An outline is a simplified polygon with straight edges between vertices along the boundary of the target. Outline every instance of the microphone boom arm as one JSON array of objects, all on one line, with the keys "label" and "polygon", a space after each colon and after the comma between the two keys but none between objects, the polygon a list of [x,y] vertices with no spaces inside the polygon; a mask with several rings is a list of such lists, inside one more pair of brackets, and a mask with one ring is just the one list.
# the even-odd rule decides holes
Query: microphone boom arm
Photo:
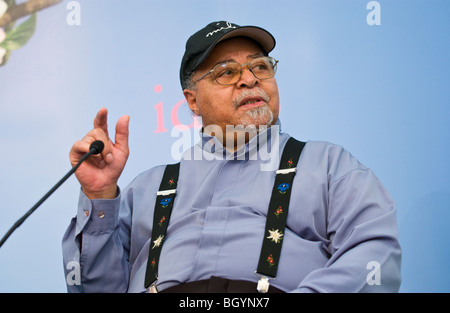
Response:
[{"label": "microphone boom arm", "polygon": [[61,180],[40,199],[34,206],[13,225],[0,241],[0,248],[14,231],[36,210],[39,206],[69,178],[87,158],[94,154],[98,154],[102,151],[104,146],[103,142],[99,141],[94,141],[90,147],[90,151],[83,156],[80,160]]}]

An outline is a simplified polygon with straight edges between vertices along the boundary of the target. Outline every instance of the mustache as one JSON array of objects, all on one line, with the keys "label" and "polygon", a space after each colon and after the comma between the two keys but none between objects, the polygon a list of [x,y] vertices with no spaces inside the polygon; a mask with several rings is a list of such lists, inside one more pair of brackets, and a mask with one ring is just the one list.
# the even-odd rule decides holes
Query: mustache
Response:
[{"label": "mustache", "polygon": [[250,90],[245,90],[240,93],[234,100],[233,98],[233,104],[235,108],[239,107],[241,102],[246,98],[251,97],[258,97],[262,98],[265,102],[269,102],[270,98],[270,97],[264,90],[260,89],[252,89]]}]

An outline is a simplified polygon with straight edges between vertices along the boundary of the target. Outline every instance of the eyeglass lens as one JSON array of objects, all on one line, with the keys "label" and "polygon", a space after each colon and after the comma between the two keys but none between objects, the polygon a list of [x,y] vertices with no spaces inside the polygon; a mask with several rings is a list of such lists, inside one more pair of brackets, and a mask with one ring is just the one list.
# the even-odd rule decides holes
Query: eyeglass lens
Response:
[{"label": "eyeglass lens", "polygon": [[262,80],[271,78],[275,75],[276,69],[276,65],[277,61],[270,57],[259,57],[254,59],[248,64],[241,64],[234,62],[229,62],[217,65],[213,70],[213,74],[215,79],[219,84],[226,85],[234,84],[238,82],[241,76],[242,70],[242,66],[247,65],[249,69],[253,74],[257,78]]}]

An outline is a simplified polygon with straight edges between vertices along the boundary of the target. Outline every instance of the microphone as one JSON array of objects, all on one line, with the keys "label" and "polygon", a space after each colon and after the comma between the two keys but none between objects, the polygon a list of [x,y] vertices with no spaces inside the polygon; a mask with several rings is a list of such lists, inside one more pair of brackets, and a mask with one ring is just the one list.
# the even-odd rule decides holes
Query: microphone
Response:
[{"label": "microphone", "polygon": [[90,152],[89,150],[90,155],[93,154],[98,154],[102,152],[104,148],[104,143],[102,141],[98,140],[96,141],[94,141],[90,146]]},{"label": "microphone", "polygon": [[102,152],[104,148],[104,143],[98,140],[93,142],[90,146],[89,152],[84,155],[80,160],[64,177],[33,206],[28,212],[15,223],[0,241],[0,248],[8,238],[36,209],[57,189],[71,176],[86,159],[92,155],[98,154]]}]

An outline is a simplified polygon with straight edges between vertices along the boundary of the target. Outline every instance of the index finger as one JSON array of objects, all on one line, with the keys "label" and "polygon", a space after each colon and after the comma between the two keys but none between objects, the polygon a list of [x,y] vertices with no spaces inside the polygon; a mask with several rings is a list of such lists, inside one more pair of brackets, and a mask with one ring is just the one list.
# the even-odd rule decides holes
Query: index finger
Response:
[{"label": "index finger", "polygon": [[94,120],[94,129],[97,128],[99,128],[103,130],[106,135],[107,138],[109,138],[108,131],[107,116],[108,112],[106,108],[102,107],[98,112]]}]

